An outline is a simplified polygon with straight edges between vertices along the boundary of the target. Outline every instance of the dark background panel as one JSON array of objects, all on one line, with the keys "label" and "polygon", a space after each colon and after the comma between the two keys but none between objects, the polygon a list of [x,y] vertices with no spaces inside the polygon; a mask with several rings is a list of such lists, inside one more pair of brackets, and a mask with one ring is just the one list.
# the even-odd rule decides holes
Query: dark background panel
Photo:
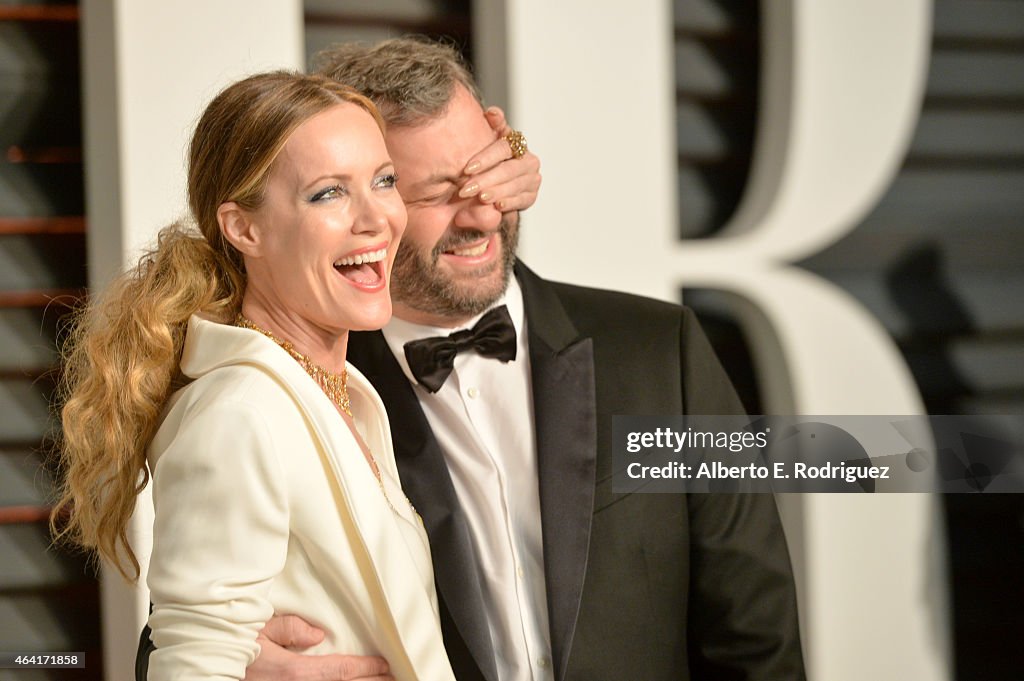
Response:
[{"label": "dark background panel", "polygon": [[102,667],[98,581],[83,556],[51,547],[47,522],[55,478],[47,458],[56,425],[51,413],[59,322],[86,282],[77,3],[32,2],[4,0],[0,2],[0,649],[10,651],[86,651],[87,668],[79,670],[0,670],[2,679],[102,679]]}]

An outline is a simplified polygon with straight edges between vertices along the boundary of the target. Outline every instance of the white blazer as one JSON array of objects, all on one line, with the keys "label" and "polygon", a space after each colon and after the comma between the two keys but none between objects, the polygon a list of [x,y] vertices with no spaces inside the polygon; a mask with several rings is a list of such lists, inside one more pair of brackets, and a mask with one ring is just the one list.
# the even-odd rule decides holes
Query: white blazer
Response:
[{"label": "white blazer", "polygon": [[442,641],[427,537],[399,487],[387,416],[377,393],[356,369],[348,365],[348,384],[355,424],[377,460],[389,494],[387,500],[350,431],[322,390],[281,347],[257,332],[192,317],[189,321],[181,369],[193,381],[172,396],[149,451],[155,511],[154,546],[148,578],[154,608],[149,620],[156,649],[149,662],[149,681],[196,679],[241,679],[259,651],[255,636],[272,614],[295,614],[326,631],[326,640],[309,652],[383,655],[398,681],[454,680]]}]

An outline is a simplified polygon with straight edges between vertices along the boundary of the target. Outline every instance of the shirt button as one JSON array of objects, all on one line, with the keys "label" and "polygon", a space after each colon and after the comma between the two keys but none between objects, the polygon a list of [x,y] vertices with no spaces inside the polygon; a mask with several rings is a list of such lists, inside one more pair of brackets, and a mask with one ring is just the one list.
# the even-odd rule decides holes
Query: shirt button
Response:
[{"label": "shirt button", "polygon": [[540,669],[545,670],[549,669],[551,665],[551,660],[547,657],[541,657],[537,659],[537,663]]},{"label": "shirt button", "polygon": [[522,567],[521,566],[517,566],[516,571],[516,573],[519,578],[523,578],[525,573]]},{"label": "shirt button", "polygon": [[479,389],[472,387],[467,390],[467,394],[469,398],[473,399],[477,398],[479,394]]}]

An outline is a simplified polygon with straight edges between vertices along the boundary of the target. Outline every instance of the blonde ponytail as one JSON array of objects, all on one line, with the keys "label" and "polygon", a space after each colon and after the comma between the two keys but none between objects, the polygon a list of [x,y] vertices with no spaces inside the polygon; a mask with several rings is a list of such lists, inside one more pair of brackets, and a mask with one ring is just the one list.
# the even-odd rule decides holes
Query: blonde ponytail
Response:
[{"label": "blonde ponytail", "polygon": [[127,529],[137,495],[149,481],[145,454],[178,369],[187,321],[196,311],[221,321],[229,321],[240,311],[245,276],[227,259],[213,250],[202,235],[177,223],[161,230],[157,247],[143,256],[136,267],[118,277],[100,299],[81,310],[63,351],[65,365],[58,393],[63,402],[60,454],[65,476],[50,524],[57,539],[67,539],[96,550],[131,581],[137,579],[140,565],[128,542]]}]

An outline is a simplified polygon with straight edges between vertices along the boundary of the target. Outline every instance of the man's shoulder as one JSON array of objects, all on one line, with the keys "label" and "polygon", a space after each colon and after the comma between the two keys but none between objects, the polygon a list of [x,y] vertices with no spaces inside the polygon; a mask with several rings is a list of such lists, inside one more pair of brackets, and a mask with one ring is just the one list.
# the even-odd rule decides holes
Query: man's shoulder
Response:
[{"label": "man's shoulder", "polygon": [[576,307],[583,308],[599,313],[619,313],[638,316],[649,315],[657,317],[677,317],[690,311],[685,306],[678,304],[626,292],[544,280],[558,293],[559,297]]},{"label": "man's shoulder", "polygon": [[[672,385],[681,386],[684,394],[669,394],[649,412],[675,413],[676,409],[684,409],[686,413],[713,414],[743,413],[738,398],[692,310],[681,305],[623,292],[549,281],[524,268],[520,277],[528,312],[528,323],[546,326],[560,314],[565,314],[578,336],[592,340],[599,392],[604,378],[604,394],[621,393],[630,380],[638,380],[645,396],[653,395],[656,390],[671,390]],[[678,374],[682,380],[677,384],[667,381],[651,381],[652,376],[666,376]],[[559,314],[551,314],[552,305],[560,308]],[[644,404],[651,405],[653,398],[645,399]],[[635,405],[631,404],[624,408],[635,410]]]},{"label": "man's shoulder", "polygon": [[[521,279],[525,279],[525,287],[545,291],[555,298],[569,317],[582,331],[615,328],[631,329],[634,333],[658,329],[679,331],[682,325],[694,322],[693,312],[683,305],[625,292],[549,280],[539,276],[521,265]],[[533,296],[534,300],[543,300],[542,296]]]}]

